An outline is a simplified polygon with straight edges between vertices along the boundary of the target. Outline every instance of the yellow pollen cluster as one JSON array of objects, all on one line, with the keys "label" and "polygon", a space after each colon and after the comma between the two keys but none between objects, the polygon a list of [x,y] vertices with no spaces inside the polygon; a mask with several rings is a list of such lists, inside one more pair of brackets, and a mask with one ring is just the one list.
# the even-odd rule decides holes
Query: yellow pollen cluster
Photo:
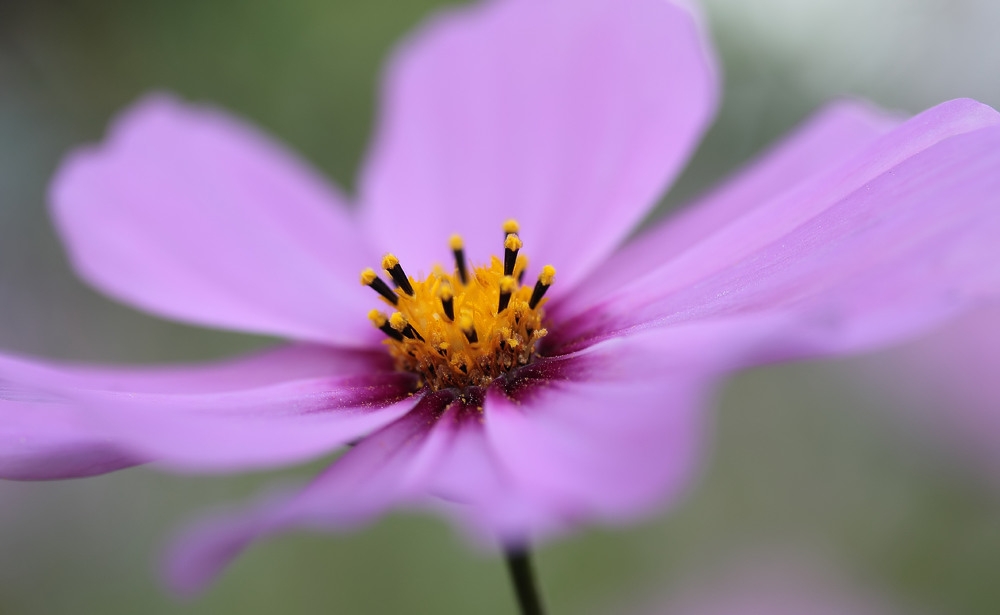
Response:
[{"label": "yellow pollen cluster", "polygon": [[384,255],[381,265],[394,284],[392,288],[371,268],[361,272],[361,283],[374,289],[394,310],[390,315],[374,309],[368,314],[372,323],[387,335],[386,343],[398,369],[418,374],[423,384],[433,390],[455,387],[484,386],[508,371],[531,362],[536,342],[548,332],[542,327],[544,294],[554,281],[555,269],[548,264],[543,268],[534,287],[520,285],[528,260],[517,252],[522,248],[517,221],[504,222],[504,258],[492,257],[488,265],[467,268],[461,236],[453,235],[449,243],[456,261],[452,274],[437,265],[426,279],[418,280],[406,276],[397,258],[391,254]]}]

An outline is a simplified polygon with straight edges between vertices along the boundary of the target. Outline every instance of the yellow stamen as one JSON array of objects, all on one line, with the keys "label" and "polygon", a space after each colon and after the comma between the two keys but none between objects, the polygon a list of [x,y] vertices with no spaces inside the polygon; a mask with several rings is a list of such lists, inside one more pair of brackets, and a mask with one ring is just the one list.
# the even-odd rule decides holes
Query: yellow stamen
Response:
[{"label": "yellow stamen", "polygon": [[389,323],[392,328],[397,331],[401,332],[407,327],[408,323],[406,318],[399,312],[394,312],[389,318]]},{"label": "yellow stamen", "polygon": [[373,269],[367,268],[360,273],[360,280],[363,285],[370,287],[381,295],[381,296],[394,305],[398,305],[398,295],[390,288],[386,282],[379,277]]},{"label": "yellow stamen", "polygon": [[511,233],[506,235],[504,244],[505,248],[504,253],[504,275],[509,276],[513,274],[518,253],[523,244],[517,234]]},{"label": "yellow stamen", "polygon": [[528,303],[529,308],[534,309],[538,307],[543,297],[554,281],[555,273],[555,268],[550,265],[543,266],[543,268],[536,283]]},{"label": "yellow stamen", "polygon": [[555,268],[551,265],[545,265],[542,270],[539,276],[539,280],[543,285],[548,286],[552,286],[556,272]]},{"label": "yellow stamen", "polygon": [[545,334],[542,296],[554,280],[555,270],[550,265],[543,268],[534,289],[521,285],[520,280],[528,266],[528,259],[517,252],[523,247],[516,221],[504,223],[505,238],[503,258],[493,257],[486,265],[466,266],[463,238],[455,234],[448,240],[457,261],[451,271],[436,265],[424,279],[412,279],[405,275],[399,260],[394,254],[385,254],[381,263],[396,285],[395,291],[373,270],[367,269],[361,273],[361,282],[378,290],[378,284],[385,286],[385,298],[396,306],[390,317],[375,309],[369,315],[372,323],[387,335],[386,344],[399,369],[417,374],[420,382],[431,390],[487,386],[496,378],[532,361],[536,344]]},{"label": "yellow stamen", "polygon": [[371,310],[368,315],[369,318],[376,327],[382,331],[393,340],[399,341],[403,341],[403,335],[398,331],[394,330],[391,326],[387,317],[383,313],[378,310]]},{"label": "yellow stamen", "polygon": [[512,233],[507,235],[504,244],[505,249],[513,251],[519,251],[523,245],[519,237],[515,234]]},{"label": "yellow stamen", "polygon": [[523,254],[519,254],[517,256],[513,273],[519,284],[522,283],[524,275],[529,263],[528,258]]},{"label": "yellow stamen", "polygon": [[511,297],[511,295],[517,284],[515,280],[512,276],[507,275],[501,278],[499,286],[500,288],[500,292],[498,300],[498,314],[503,312],[508,307]]},{"label": "yellow stamen", "polygon": [[391,253],[387,253],[382,257],[381,265],[384,270],[389,271],[399,264],[399,260],[395,255]]},{"label": "yellow stamen", "polygon": [[478,339],[477,333],[474,326],[474,320],[471,314],[467,312],[465,312],[460,315],[458,322],[458,326],[470,344],[471,343],[477,343]]},{"label": "yellow stamen", "polygon": [[438,293],[442,306],[443,311],[448,320],[454,320],[454,293],[451,284],[446,280],[442,280]]},{"label": "yellow stamen", "polygon": [[465,259],[463,242],[461,236],[455,234],[450,237],[449,242],[456,265],[456,269],[458,276],[458,280],[463,284],[468,283],[468,274]]},{"label": "yellow stamen", "polygon": [[391,253],[387,253],[382,260],[382,266],[390,275],[395,285],[407,295],[411,296],[414,294],[412,286],[401,265],[397,257]]},{"label": "yellow stamen", "polygon": [[368,314],[368,317],[374,325],[378,328],[380,328],[386,324],[388,320],[385,314],[376,309],[372,309]]},{"label": "yellow stamen", "polygon": [[452,287],[450,283],[446,280],[442,280],[438,293],[439,297],[443,300],[452,300],[454,296],[454,292]]},{"label": "yellow stamen", "polygon": [[514,219],[507,219],[503,224],[503,230],[505,234],[518,233],[519,231],[519,223]]}]

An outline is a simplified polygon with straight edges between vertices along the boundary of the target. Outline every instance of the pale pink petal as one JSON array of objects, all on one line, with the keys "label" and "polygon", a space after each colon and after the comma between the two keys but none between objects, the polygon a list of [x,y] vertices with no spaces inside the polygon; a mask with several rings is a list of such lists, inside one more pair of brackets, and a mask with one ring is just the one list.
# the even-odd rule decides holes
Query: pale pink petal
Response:
[{"label": "pale pink petal", "polygon": [[321,342],[356,345],[374,338],[364,315],[372,298],[358,282],[358,272],[374,257],[338,193],[298,159],[247,124],[212,108],[189,105],[161,95],[144,98],[114,123],[104,143],[73,152],[59,169],[50,189],[53,217],[78,273],[97,288],[115,298],[156,314],[197,324]]},{"label": "pale pink petal", "polygon": [[272,468],[318,457],[359,438],[404,414],[414,405],[410,396],[415,381],[404,373],[370,376],[310,379],[244,391],[213,394],[176,395],[136,394],[112,396],[97,394],[84,397],[90,420],[104,434],[127,448],[155,461],[157,465],[187,472],[230,472]]},{"label": "pale pink petal", "polygon": [[408,269],[428,271],[433,262],[449,263],[448,235],[462,233],[469,256],[478,263],[502,251],[502,221],[512,217],[521,221],[522,237],[536,272],[546,262],[558,268],[561,288],[567,289],[614,248],[642,218],[691,153],[715,108],[718,85],[714,59],[694,16],[667,0],[513,0],[485,3],[438,17],[401,48],[389,68],[380,124],[361,184],[365,220],[382,249],[394,251]]},{"label": "pale pink petal", "polygon": [[392,360],[382,347],[361,350],[303,343],[283,345],[234,358],[201,363],[151,366],[131,365],[124,369],[120,367],[104,368],[90,364],[62,364],[60,382],[83,388],[129,393],[211,393],[244,390],[297,380],[336,376],[343,377],[393,371]]},{"label": "pale pink petal", "polygon": [[752,327],[743,319],[653,329],[628,337],[608,340],[568,357],[565,377],[553,379],[524,396],[507,397],[494,388],[487,400],[486,427],[491,446],[509,486],[533,504],[535,516],[521,540],[535,541],[552,531],[565,531],[583,522],[624,523],[675,503],[699,472],[711,419],[709,409],[712,386],[720,375],[746,363],[749,357],[760,357],[769,350],[762,345],[782,322],[759,319]]},{"label": "pale pink petal", "polygon": [[504,467],[516,478],[518,486],[532,494],[546,513],[566,522],[576,519],[622,523],[677,498],[697,473],[703,445],[705,387],[700,379],[688,374],[605,382],[580,382],[548,388],[531,407],[522,407],[498,395],[489,399],[488,427],[493,444],[501,451]]},{"label": "pale pink petal", "polygon": [[376,517],[395,505],[431,507],[445,512],[484,543],[513,545],[540,540],[587,522],[618,523],[650,512],[655,506],[674,501],[697,472],[707,417],[702,413],[708,387],[718,373],[742,362],[744,353],[755,351],[754,340],[766,337],[764,324],[751,332],[742,321],[666,329],[599,344],[573,356],[539,361],[493,386],[485,399],[456,400],[452,391],[428,394],[410,414],[361,442],[300,493],[272,498],[202,521],[180,541],[170,557],[168,577],[182,591],[194,591],[208,583],[230,560],[255,540],[294,528],[342,530]]},{"label": "pale pink petal", "polygon": [[566,524],[549,510],[544,512],[506,482],[487,439],[480,415],[445,393],[426,396],[410,414],[366,439],[349,451],[307,487],[297,492],[286,489],[271,493],[242,508],[224,511],[200,520],[183,533],[167,557],[166,575],[171,586],[181,593],[197,592],[211,582],[228,564],[253,542],[290,529],[344,530],[372,520],[396,505],[442,508],[472,531],[487,533],[486,540],[494,544],[508,536],[524,537],[526,529]]},{"label": "pale pink petal", "polygon": [[982,265],[998,260],[1000,210],[993,205],[1000,186],[1000,129],[995,111],[971,101],[955,101],[933,109],[908,121],[827,178],[778,197],[724,227],[649,274],[612,293],[600,304],[562,306],[556,317],[563,320],[576,311],[583,312],[556,330],[557,341],[570,347],[636,326],[658,326],[703,319],[751,317],[763,313],[787,315],[789,326],[775,344],[811,344],[816,352],[845,352],[874,347],[914,333],[965,308],[1000,288],[1000,270]]},{"label": "pale pink petal", "polygon": [[196,592],[206,585],[233,559],[255,540],[292,527],[322,528],[355,526],[380,514],[387,508],[419,493],[433,470],[438,467],[452,440],[451,430],[439,428],[451,422],[438,419],[449,412],[450,398],[440,394],[431,394],[423,398],[410,413],[360,442],[302,491],[285,490],[267,495],[243,509],[221,512],[204,519],[186,531],[168,557],[166,574],[172,587],[182,593]]},{"label": "pale pink petal", "polygon": [[720,186],[638,236],[616,252],[589,275],[586,281],[574,291],[573,302],[603,297],[628,283],[649,273],[743,215],[779,196],[817,179],[861,152],[903,120],[859,101],[837,101],[818,111],[790,134],[779,141]]},{"label": "pale pink petal", "polygon": [[17,480],[43,480],[84,477],[102,474],[142,463],[143,459],[122,449],[80,420],[75,410],[59,399],[33,395],[15,394],[4,386],[0,393],[0,479]]},{"label": "pale pink petal", "polygon": [[[324,454],[394,420],[412,407],[413,377],[394,371],[386,356],[371,353],[323,352],[311,347],[291,347],[221,364],[196,367],[128,370],[49,364],[13,357],[0,357],[0,379],[3,383],[4,440],[23,443],[22,450],[0,467],[5,476],[31,476],[25,468],[34,460],[49,478],[97,472],[96,468],[114,469],[115,463],[100,461],[107,457],[149,461],[165,467],[198,472],[243,470],[292,463]],[[80,468],[58,461],[64,458],[77,459]],[[87,461],[95,454],[99,461]]]}]

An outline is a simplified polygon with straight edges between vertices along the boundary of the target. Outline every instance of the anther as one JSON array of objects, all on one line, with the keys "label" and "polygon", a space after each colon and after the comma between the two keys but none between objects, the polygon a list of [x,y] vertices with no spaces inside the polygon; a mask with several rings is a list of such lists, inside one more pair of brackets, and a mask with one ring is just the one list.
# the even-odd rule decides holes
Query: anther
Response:
[{"label": "anther", "polygon": [[389,287],[387,283],[378,276],[374,270],[370,268],[366,268],[361,273],[360,278],[362,285],[369,286],[394,305],[398,305],[398,297],[394,291]]},{"label": "anther", "polygon": [[478,338],[474,325],[473,317],[467,313],[462,313],[459,318],[458,323],[459,328],[465,336],[469,343],[478,343]]},{"label": "anther", "polygon": [[555,268],[549,265],[543,267],[528,304],[530,309],[535,309],[548,289],[554,281],[555,273]]},{"label": "anther", "polygon": [[382,331],[391,338],[397,341],[402,341],[403,337],[401,333],[397,331],[390,325],[389,320],[383,313],[374,309],[369,312],[368,317],[376,327]]},{"label": "anther", "polygon": [[419,339],[420,341],[424,341],[424,339],[412,326],[400,312],[394,312],[389,318],[389,324],[393,330],[397,332],[404,337],[412,339]]},{"label": "anther", "polygon": [[503,312],[508,306],[513,292],[516,286],[516,282],[513,277],[507,275],[502,278],[499,284],[500,290],[498,308],[498,314]]},{"label": "anther", "polygon": [[504,276],[511,276],[513,273],[518,253],[523,244],[517,234],[513,233],[508,233],[505,239],[504,245],[505,249],[504,256]]},{"label": "anther", "polygon": [[512,233],[519,233],[519,223],[514,219],[507,219],[503,224],[503,229],[505,236]]},{"label": "anther", "polygon": [[443,310],[445,315],[449,321],[454,321],[454,295],[452,285],[446,281],[442,281],[438,294],[441,301]]},{"label": "anther", "polygon": [[384,256],[382,260],[382,268],[388,272],[396,286],[409,296],[414,296],[414,291],[409,280],[402,268],[397,257],[390,253]]},{"label": "anther", "polygon": [[459,278],[463,284],[468,284],[468,275],[465,258],[463,241],[460,235],[454,234],[449,239],[450,246],[453,253]]}]

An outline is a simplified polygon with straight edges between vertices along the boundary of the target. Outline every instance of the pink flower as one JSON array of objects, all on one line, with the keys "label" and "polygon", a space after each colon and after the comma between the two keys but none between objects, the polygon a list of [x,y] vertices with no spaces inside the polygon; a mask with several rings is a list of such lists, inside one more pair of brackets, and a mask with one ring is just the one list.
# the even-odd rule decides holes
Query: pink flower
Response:
[{"label": "pink flower", "polygon": [[[239,471],[295,463],[359,442],[300,492],[268,496],[247,510],[214,518],[192,532],[172,561],[175,584],[189,590],[206,582],[252,540],[293,527],[345,528],[400,505],[438,508],[483,539],[517,547],[590,522],[624,523],[675,501],[698,469],[712,384],[732,370],[770,362],[869,350],[924,331],[1000,288],[995,261],[1000,251],[1000,115],[975,101],[953,100],[903,122],[858,103],[833,103],[740,174],[682,213],[621,246],[690,154],[713,112],[717,95],[716,61],[694,17],[665,0],[504,0],[452,12],[433,20],[403,46],[389,67],[381,120],[362,175],[356,208],[286,151],[246,125],[218,111],[155,96],[139,103],[116,122],[104,144],[77,152],[64,163],[52,185],[53,215],[79,274],[98,289],[144,310],[184,321],[284,337],[293,343],[262,354],[214,365],[130,370],[49,364],[9,356],[1,361],[0,476],[25,480],[86,476],[145,462],[181,472]],[[357,282],[360,271],[395,259],[413,274],[388,302]],[[451,234],[460,233],[468,285],[451,263]],[[536,276],[550,292],[537,304],[531,297]],[[488,256],[506,250],[513,268]]]}]

